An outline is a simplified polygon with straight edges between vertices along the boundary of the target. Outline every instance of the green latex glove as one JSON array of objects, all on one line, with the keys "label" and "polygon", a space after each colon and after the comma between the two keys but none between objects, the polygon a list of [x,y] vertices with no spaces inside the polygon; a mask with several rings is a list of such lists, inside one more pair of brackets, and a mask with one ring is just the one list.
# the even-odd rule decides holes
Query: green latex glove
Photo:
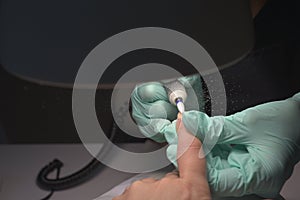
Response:
[{"label": "green latex glove", "polygon": [[[189,131],[193,133],[203,142],[205,137],[209,138],[203,145],[205,150],[209,150],[206,158],[208,170],[208,178],[212,192],[215,197],[238,196],[242,196],[250,194],[255,194],[267,198],[273,198],[277,197],[286,179],[291,175],[293,167],[299,160],[300,144],[300,92],[293,97],[284,101],[273,102],[254,107],[227,117],[219,116],[210,118],[204,113],[197,111],[193,111],[185,112],[183,116],[183,122]],[[159,142],[168,142],[167,157],[176,165],[177,136],[175,128],[176,121],[170,122],[175,118],[177,111],[175,107],[169,103],[164,88],[158,83],[140,85],[136,88],[132,95],[133,115],[143,134]],[[211,150],[204,147],[211,140],[211,144],[215,144]]]},{"label": "green latex glove", "polygon": [[[137,86],[133,92],[131,99],[133,111],[132,113],[133,117],[137,123],[140,127],[141,132],[146,136],[158,142],[164,142],[169,141],[165,138],[167,130],[163,130],[166,126],[171,124],[171,121],[175,120],[177,115],[178,111],[176,107],[170,103],[165,89],[161,83],[157,82],[151,82],[153,83],[148,83]],[[189,76],[180,78],[179,81],[185,86],[188,98],[185,103],[186,110],[203,110],[204,104],[202,93],[202,86],[201,81],[199,75]],[[172,125],[171,135],[169,135],[171,140],[177,139],[173,137],[174,133],[174,125]],[[197,90],[197,93],[193,92]]]},{"label": "green latex glove", "polygon": [[[219,116],[215,117],[209,117],[204,113],[196,111],[191,111],[183,113],[183,122],[188,130],[196,135],[202,142],[206,136],[213,139],[217,138],[217,144],[207,157],[208,173],[208,180],[211,186],[213,193],[218,196],[240,196],[250,194],[255,194],[267,198],[273,198],[277,197],[283,185],[292,173],[293,167],[300,159],[300,92],[293,97],[285,100],[268,103],[256,106],[226,117]],[[216,152],[225,149],[222,154]],[[219,122],[223,119],[223,123]]]}]

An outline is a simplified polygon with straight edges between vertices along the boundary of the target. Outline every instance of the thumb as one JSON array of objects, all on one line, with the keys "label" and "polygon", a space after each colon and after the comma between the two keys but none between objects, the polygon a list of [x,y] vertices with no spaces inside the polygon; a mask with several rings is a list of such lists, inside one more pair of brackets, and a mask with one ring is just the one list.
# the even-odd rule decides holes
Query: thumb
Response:
[{"label": "thumb", "polygon": [[206,164],[205,157],[200,155],[198,155],[202,153],[201,148],[202,144],[201,144],[200,140],[199,140],[187,130],[181,120],[182,118],[181,114],[178,114],[178,117],[176,126],[178,138],[177,153],[178,170],[179,170],[180,177],[190,182],[194,183],[194,182],[198,183],[199,181],[204,182],[202,181],[207,182],[206,177]]}]

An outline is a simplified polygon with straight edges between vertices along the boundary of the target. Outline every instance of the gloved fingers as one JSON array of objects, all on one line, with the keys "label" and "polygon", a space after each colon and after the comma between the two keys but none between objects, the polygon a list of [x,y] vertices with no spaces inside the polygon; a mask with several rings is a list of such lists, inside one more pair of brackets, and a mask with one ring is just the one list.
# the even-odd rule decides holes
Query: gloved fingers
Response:
[{"label": "gloved fingers", "polygon": [[[207,165],[210,166],[212,166],[217,169],[221,169],[228,168],[229,166],[227,159],[228,156],[224,155],[229,153],[225,151],[227,151],[228,150],[224,149],[223,155],[219,155],[220,152],[223,147],[217,144],[211,152],[205,156]],[[166,153],[168,158],[172,163],[174,166],[178,167],[177,160],[177,141],[174,141],[173,143],[168,146],[167,151]]]},{"label": "gloved fingers", "polygon": [[170,103],[167,99],[165,90],[160,83],[149,83],[136,87],[131,96],[132,110],[132,114],[137,123],[144,125],[149,122],[145,118],[151,119],[152,118],[162,118],[172,120],[176,119],[177,110],[175,106]]},{"label": "gloved fingers", "polygon": [[246,150],[235,149],[229,154],[228,161],[229,167],[221,169],[217,169],[212,165],[208,165],[208,181],[211,187],[212,193],[216,196],[242,196],[250,194],[255,194],[265,198],[272,198],[276,197],[279,193],[281,189],[282,185],[284,181],[284,177],[279,177],[275,180],[274,176],[280,176],[280,172],[275,173],[271,176],[268,175],[259,157],[258,153],[250,153]]},{"label": "gloved fingers", "polygon": [[292,98],[297,101],[300,102],[300,92],[299,92],[295,94]]},{"label": "gloved fingers", "polygon": [[[280,189],[279,185],[278,180],[273,182],[268,178],[264,172],[264,169],[258,161],[252,156],[244,152],[242,153],[233,151],[230,156],[229,160],[221,160],[217,157],[212,157],[211,153],[207,155],[206,159],[207,163],[207,179],[213,196],[218,197],[238,197],[243,196],[249,194],[256,194],[260,196],[267,197],[275,197],[279,193]],[[176,151],[177,145],[173,144],[168,147],[167,152],[168,157],[177,168],[178,166],[178,159],[176,163]]]},{"label": "gloved fingers", "polygon": [[175,144],[177,141],[176,131],[174,121],[172,124],[169,120],[163,119],[149,119],[149,123],[143,126],[139,125],[139,128],[144,135],[158,142],[166,142],[166,141],[170,144]]},{"label": "gloved fingers", "polygon": [[[132,115],[139,127],[139,128],[144,135],[158,142],[166,142],[165,132],[170,133],[166,140],[172,141],[172,137],[169,136],[175,133],[175,128],[172,129],[171,120],[175,119],[177,112],[175,107],[167,101],[163,100],[163,96],[165,95],[165,91],[160,83],[148,83],[136,88],[133,92],[131,97],[132,107]],[[169,126],[170,124],[170,128],[165,128]],[[157,92],[157,97],[155,92],[155,91]]]},{"label": "gloved fingers", "polygon": [[154,102],[158,100],[161,100],[168,101],[168,97],[166,92],[165,89],[161,83],[157,82],[153,82],[149,83],[145,83],[137,86],[134,92],[136,92],[136,96],[138,97],[141,102],[148,103]]},{"label": "gloved fingers", "polygon": [[132,101],[133,109],[132,115],[133,117],[139,125],[144,125],[142,126],[149,124],[151,119],[167,119],[171,121],[175,119],[178,111],[177,110],[173,105],[165,101],[157,101],[153,103],[148,104],[144,104],[142,108],[136,105],[141,103],[139,102]]},{"label": "gloved fingers", "polygon": [[222,169],[216,169],[212,166],[209,166],[207,170],[208,170],[208,183],[209,183],[212,194],[217,197],[230,197],[228,196],[235,197],[244,196],[246,193],[246,183],[244,182],[245,178],[242,172],[239,168],[235,167],[233,167]]},{"label": "gloved fingers", "polygon": [[177,112],[178,112],[176,107],[168,102],[162,100],[158,100],[158,101],[152,103],[146,108],[148,108],[148,112],[146,111],[148,118],[153,119],[167,119],[171,121],[172,121],[175,119],[176,119]]},{"label": "gloved fingers", "polygon": [[181,121],[181,114],[179,114],[176,125],[178,139],[177,152],[177,156],[178,168],[180,177],[184,179],[193,183],[198,182],[207,182],[206,175],[206,161],[201,150],[202,145],[199,139],[198,139],[193,135],[188,132],[184,125]]},{"label": "gloved fingers", "polygon": [[202,142],[204,144],[205,152],[209,151],[217,144],[231,144],[242,143],[247,141],[245,136],[242,132],[232,130],[240,130],[239,124],[233,123],[225,117],[221,116],[210,117],[204,113],[199,111],[187,111],[183,113],[183,122],[185,126],[189,131],[197,136]]},{"label": "gloved fingers", "polygon": [[187,88],[194,86],[196,84],[200,84],[201,86],[201,81],[200,76],[199,74],[196,74],[192,75],[179,78],[178,80]]},{"label": "gloved fingers", "polygon": [[184,86],[186,90],[187,94],[187,98],[184,103],[186,108],[186,110],[197,110],[204,111],[205,106],[205,102],[203,96],[202,82],[199,74],[194,74],[194,75],[183,77],[182,77],[178,79]]},{"label": "gloved fingers", "polygon": [[[224,197],[228,196],[233,196],[237,197],[246,195],[251,194],[256,194],[263,197],[269,198],[274,197],[279,193],[283,182],[284,184],[284,177],[275,179],[271,178],[282,173],[274,171],[272,176],[267,174],[267,170],[257,158],[260,157],[257,152],[253,155],[245,150],[240,149],[242,148],[232,149],[227,159],[216,156],[211,155],[219,152],[211,152],[206,156],[207,168],[207,176],[208,180],[212,193],[216,196]],[[177,144],[170,144],[167,150],[167,156],[172,162],[175,166],[180,168],[180,160],[176,160]]]},{"label": "gloved fingers", "polygon": [[169,144],[169,146],[167,148],[166,153],[167,157],[176,168],[178,168],[177,157],[177,143],[173,143],[175,144]]}]

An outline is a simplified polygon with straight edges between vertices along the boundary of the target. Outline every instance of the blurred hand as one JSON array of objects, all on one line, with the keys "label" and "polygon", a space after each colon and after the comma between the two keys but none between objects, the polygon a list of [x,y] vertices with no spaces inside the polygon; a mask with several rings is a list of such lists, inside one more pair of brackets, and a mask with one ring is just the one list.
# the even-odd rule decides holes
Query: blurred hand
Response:
[{"label": "blurred hand", "polygon": [[179,113],[177,123],[178,145],[177,154],[181,156],[178,157],[178,172],[173,172],[166,174],[164,178],[158,180],[151,178],[143,179],[135,182],[125,190],[123,194],[114,198],[113,200],[175,200],[210,200],[211,198],[210,192],[206,176],[206,163],[205,158],[199,158],[199,154],[201,147],[201,142],[188,132],[181,121],[181,116]]}]

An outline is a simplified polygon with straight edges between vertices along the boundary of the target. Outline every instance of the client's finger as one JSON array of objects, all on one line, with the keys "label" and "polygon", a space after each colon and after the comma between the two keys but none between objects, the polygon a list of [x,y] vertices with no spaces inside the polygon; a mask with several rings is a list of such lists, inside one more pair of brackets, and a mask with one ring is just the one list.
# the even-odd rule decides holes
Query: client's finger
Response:
[{"label": "client's finger", "polygon": [[176,126],[178,138],[177,156],[178,166],[180,177],[189,181],[203,181],[207,183],[206,174],[206,162],[204,157],[200,158],[199,157],[199,153],[202,145],[200,141],[195,136],[188,132],[181,120],[181,114],[178,114],[178,117]]},{"label": "client's finger", "polygon": [[178,171],[174,171],[167,173],[165,176],[165,178],[178,178],[179,176],[179,175]]}]

